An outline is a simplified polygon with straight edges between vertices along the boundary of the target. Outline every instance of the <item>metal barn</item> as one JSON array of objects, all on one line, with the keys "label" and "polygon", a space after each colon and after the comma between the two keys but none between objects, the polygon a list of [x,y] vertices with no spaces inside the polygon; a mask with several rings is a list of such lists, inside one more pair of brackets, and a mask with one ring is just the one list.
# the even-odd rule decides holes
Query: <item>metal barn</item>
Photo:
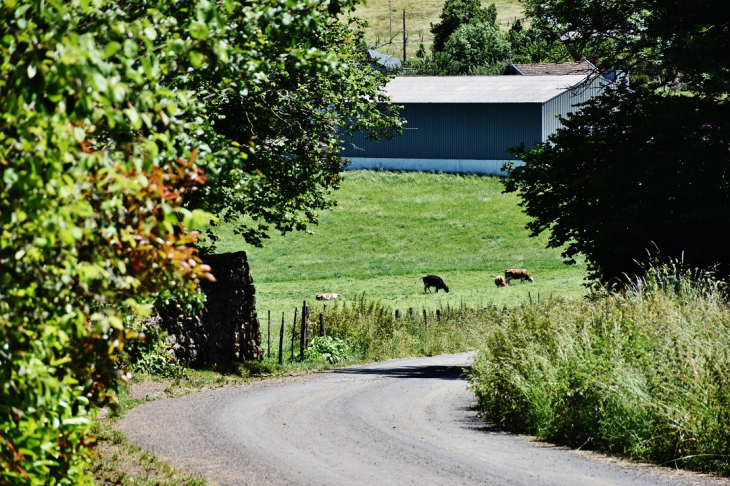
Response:
[{"label": "metal barn", "polygon": [[386,86],[386,92],[391,98],[391,102],[403,106],[401,116],[407,120],[403,135],[390,140],[374,142],[368,141],[362,133],[346,140],[342,156],[352,161],[349,169],[376,169],[460,172],[503,175],[501,168],[504,163],[514,159],[507,151],[508,147],[524,144],[528,149],[545,140],[560,126],[557,117],[578,109],[574,106],[595,96],[609,81],[599,77],[588,79],[582,75],[560,75],[556,76],[469,76],[447,77],[396,77]]}]

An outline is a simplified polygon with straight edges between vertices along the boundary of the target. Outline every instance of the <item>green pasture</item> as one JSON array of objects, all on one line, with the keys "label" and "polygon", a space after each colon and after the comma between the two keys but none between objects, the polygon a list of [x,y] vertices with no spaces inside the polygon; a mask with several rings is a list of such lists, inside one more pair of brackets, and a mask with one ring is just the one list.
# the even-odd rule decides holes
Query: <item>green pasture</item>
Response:
[{"label": "green pasture", "polygon": [[[282,311],[288,316],[306,300],[314,305],[316,293],[335,292],[343,295],[339,305],[363,297],[403,311],[410,307],[433,310],[439,307],[459,307],[512,306],[528,300],[528,290],[534,299],[552,296],[583,296],[584,263],[571,266],[563,264],[558,250],[545,248],[547,235],[531,239],[524,227],[527,219],[518,206],[519,199],[514,194],[503,194],[500,178],[427,173],[401,173],[377,171],[349,171],[344,173],[342,187],[336,194],[338,206],[320,215],[320,224],[311,228],[311,233],[275,235],[261,249],[248,246],[226,225],[218,227],[218,253],[246,250],[257,291],[257,311],[263,319],[271,309],[274,322],[280,322]],[[535,278],[535,284],[514,282],[510,288],[496,288],[493,277],[504,273],[505,268],[527,268]],[[428,274],[440,275],[450,288],[450,293],[426,294],[419,278]]]},{"label": "green pasture", "polygon": [[[369,27],[365,29],[365,39],[369,46],[379,44],[378,51],[402,59],[403,23],[403,11],[406,10],[406,27],[408,46],[407,57],[414,57],[421,41],[428,47],[431,43],[430,23],[439,23],[445,0],[387,0],[369,0],[357,7],[355,15],[368,21]],[[517,19],[524,19],[524,6],[517,0],[498,0],[492,1],[484,0],[484,7],[494,2],[498,12],[498,24],[505,30]],[[389,41],[390,25],[389,8],[392,8],[392,30],[394,44],[385,44]]]}]

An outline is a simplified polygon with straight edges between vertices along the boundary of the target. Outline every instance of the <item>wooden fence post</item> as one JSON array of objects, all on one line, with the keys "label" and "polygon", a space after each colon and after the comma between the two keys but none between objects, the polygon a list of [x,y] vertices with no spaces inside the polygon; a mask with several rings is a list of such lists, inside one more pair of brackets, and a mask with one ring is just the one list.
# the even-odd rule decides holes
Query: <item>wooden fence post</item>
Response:
[{"label": "wooden fence post", "polygon": [[295,308],[294,316],[292,333],[291,348],[291,355],[290,360],[293,361],[294,359],[294,349],[296,334],[296,328],[297,312],[298,308]]},{"label": "wooden fence post", "polygon": [[531,291],[528,291],[528,296],[530,305],[532,305],[532,302]]},{"label": "wooden fence post", "polygon": [[414,309],[411,307],[410,306],[408,313],[409,311],[409,316],[412,320],[414,317]]},{"label": "wooden fence post", "polygon": [[283,311],[282,314],[282,319],[280,332],[279,353],[278,360],[278,364],[281,365],[283,364],[283,341],[284,337],[285,321],[285,315]]},{"label": "wooden fence post", "polygon": [[300,361],[303,361],[307,343],[307,338],[309,315],[309,308],[306,304],[306,301],[303,301],[302,314],[302,324],[300,338]]},{"label": "wooden fence post", "polygon": [[423,309],[424,327],[427,328],[428,324],[428,320],[427,313],[426,309]]},{"label": "wooden fence post", "polygon": [[270,359],[271,345],[271,310],[268,310],[268,321],[267,342],[267,359]]},{"label": "wooden fence post", "polygon": [[326,337],[325,321],[324,312],[320,312],[320,336],[322,337]]},{"label": "wooden fence post", "polygon": [[440,324],[441,313],[440,309],[436,309],[436,319]]},{"label": "wooden fence post", "polygon": [[395,318],[398,322],[399,321],[401,317],[400,311],[401,310],[397,309],[395,311]]}]

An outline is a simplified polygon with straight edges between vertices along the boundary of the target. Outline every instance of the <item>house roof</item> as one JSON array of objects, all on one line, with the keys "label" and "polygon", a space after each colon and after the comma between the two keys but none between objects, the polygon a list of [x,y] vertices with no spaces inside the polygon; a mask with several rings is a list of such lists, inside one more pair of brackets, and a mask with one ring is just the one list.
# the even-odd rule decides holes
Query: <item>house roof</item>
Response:
[{"label": "house roof", "polygon": [[376,51],[369,49],[368,48],[367,52],[369,59],[375,62],[388,69],[397,69],[401,68],[401,61],[398,59]]},{"label": "house roof", "polygon": [[509,70],[515,74],[528,76],[561,75],[583,75],[585,76],[599,73],[596,67],[589,62],[585,61],[562,63],[548,63],[526,64],[510,64]]},{"label": "house roof", "polygon": [[543,103],[586,80],[586,75],[563,75],[561,76],[452,76],[396,77],[389,82],[385,89],[385,94],[390,95],[392,103]]}]

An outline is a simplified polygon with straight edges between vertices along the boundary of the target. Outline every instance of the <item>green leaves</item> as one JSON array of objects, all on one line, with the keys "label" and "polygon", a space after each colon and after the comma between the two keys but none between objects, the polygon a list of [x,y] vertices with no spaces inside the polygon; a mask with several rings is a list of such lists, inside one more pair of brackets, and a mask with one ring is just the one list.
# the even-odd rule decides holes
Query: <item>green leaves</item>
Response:
[{"label": "green leaves", "polygon": [[[0,467],[5,481],[35,484],[85,484],[84,462],[93,443],[89,425],[90,408],[114,402],[111,385],[125,376],[118,371],[118,358],[127,337],[122,319],[130,313],[149,313],[149,304],[162,295],[179,300],[185,307],[199,302],[198,281],[212,277],[194,249],[198,230],[215,220],[214,213],[257,223],[239,228],[250,242],[259,243],[268,230],[291,231],[316,221],[316,211],[330,206],[343,164],[338,155],[341,133],[361,127],[390,134],[401,126],[392,108],[378,109],[386,77],[359,66],[365,59],[356,47],[360,35],[330,18],[323,3],[269,0],[249,3],[198,1],[183,9],[175,2],[101,0],[53,3],[53,9],[34,0],[18,0],[3,3],[4,27],[0,52],[0,125],[0,344]],[[346,0],[327,4],[336,11],[349,7],[353,2]]]}]

